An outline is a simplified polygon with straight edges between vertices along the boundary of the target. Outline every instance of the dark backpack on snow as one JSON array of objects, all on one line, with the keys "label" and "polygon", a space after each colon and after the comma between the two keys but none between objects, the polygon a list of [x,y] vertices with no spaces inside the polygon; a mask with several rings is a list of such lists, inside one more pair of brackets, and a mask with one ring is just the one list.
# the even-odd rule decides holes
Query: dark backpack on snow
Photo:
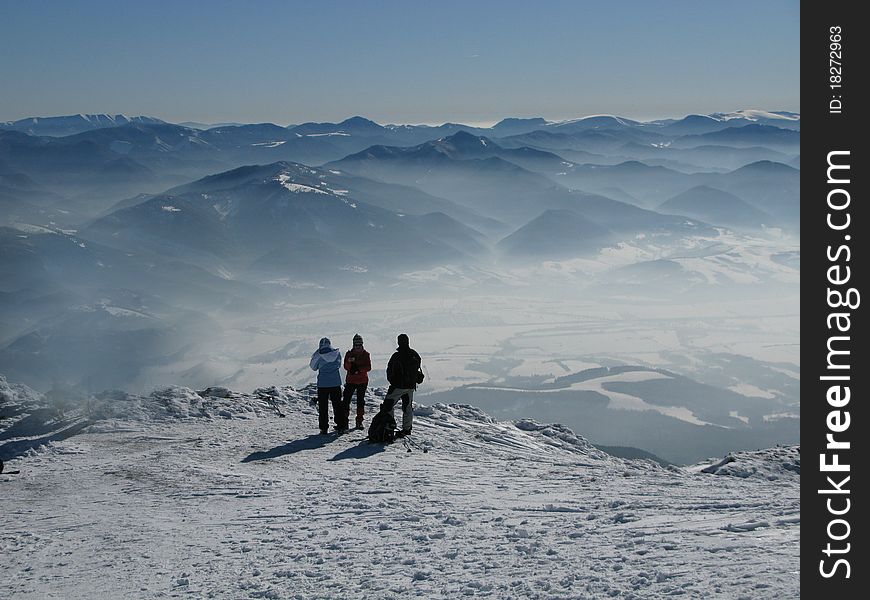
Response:
[{"label": "dark backpack on snow", "polygon": [[394,441],[396,425],[395,419],[382,403],[381,410],[373,417],[368,432],[368,436],[369,442],[378,443],[388,443]]}]

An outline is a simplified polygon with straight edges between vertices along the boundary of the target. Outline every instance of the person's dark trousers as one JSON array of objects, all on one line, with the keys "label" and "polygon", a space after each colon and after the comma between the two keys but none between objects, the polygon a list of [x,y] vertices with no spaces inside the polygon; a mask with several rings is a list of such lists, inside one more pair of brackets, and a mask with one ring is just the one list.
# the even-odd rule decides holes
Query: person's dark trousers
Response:
[{"label": "person's dark trousers", "polygon": [[364,383],[358,384],[346,383],[343,396],[344,404],[349,421],[350,404],[354,393],[356,393],[357,402],[356,403],[356,425],[361,427],[365,411],[365,393],[368,385]]},{"label": "person's dark trousers", "polygon": [[343,409],[340,386],[334,387],[318,388],[318,405],[319,427],[321,432],[328,431],[328,405],[331,400],[333,408],[333,413],[336,425],[340,428],[347,428],[347,414]]}]

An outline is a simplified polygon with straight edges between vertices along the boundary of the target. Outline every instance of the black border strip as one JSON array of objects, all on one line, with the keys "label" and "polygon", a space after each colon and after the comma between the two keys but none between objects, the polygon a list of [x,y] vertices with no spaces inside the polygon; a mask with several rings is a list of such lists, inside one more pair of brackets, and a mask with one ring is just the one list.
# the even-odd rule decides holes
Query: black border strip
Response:
[{"label": "black border strip", "polygon": [[[867,597],[867,537],[863,514],[868,510],[867,495],[857,489],[867,489],[866,468],[859,455],[867,456],[863,435],[868,431],[865,407],[870,372],[860,360],[861,349],[870,346],[862,307],[850,290],[863,291],[863,272],[869,269],[863,237],[870,228],[866,205],[867,154],[862,126],[870,111],[863,79],[868,65],[863,60],[870,30],[857,13],[863,2],[804,2],[801,8],[801,126],[802,144],[801,177],[802,214],[801,341],[802,387],[801,433],[804,464],[801,483],[801,593],[808,598],[850,598]],[[824,471],[820,458],[830,465],[836,453],[840,465],[849,465],[849,471]],[[849,442],[850,448],[827,448],[829,433],[836,442]],[[839,292],[855,307],[836,306]],[[845,402],[845,389],[831,391],[832,386],[849,386],[850,400]],[[829,345],[850,354],[830,354]],[[848,168],[829,170],[829,161]],[[830,318],[831,313],[845,313],[848,317]]]}]

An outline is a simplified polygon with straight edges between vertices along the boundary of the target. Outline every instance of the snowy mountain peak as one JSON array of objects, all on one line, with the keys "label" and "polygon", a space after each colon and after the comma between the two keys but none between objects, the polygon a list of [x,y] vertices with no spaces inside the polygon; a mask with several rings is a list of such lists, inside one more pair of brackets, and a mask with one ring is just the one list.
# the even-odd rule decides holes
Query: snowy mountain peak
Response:
[{"label": "snowy mountain peak", "polygon": [[143,116],[135,116],[131,117],[121,114],[80,114],[75,115],[40,117],[30,117],[16,121],[0,122],[0,129],[5,129],[25,132],[31,135],[37,135],[57,137],[71,135],[87,131],[136,123],[141,124],[165,124],[166,122],[153,117]]},{"label": "snowy mountain peak", "polygon": [[[235,419],[268,418],[280,412],[298,427],[315,426],[316,410],[309,402],[316,390],[312,387],[297,390],[288,386],[259,388],[251,393],[237,392],[224,387],[211,387],[198,392],[186,387],[174,386],[158,389],[147,395],[115,391],[104,392],[79,405],[73,404],[63,411],[49,410],[50,400],[26,386],[8,383],[0,374],[0,405],[9,420],[4,422],[5,437],[27,438],[46,427],[62,430],[74,424],[84,425],[83,431],[110,431],[119,428],[120,422],[135,423],[140,426],[192,419]],[[573,455],[619,469],[623,462],[596,448],[585,439],[563,425],[539,423],[530,419],[499,422],[478,408],[469,405],[436,403],[430,406],[420,405],[415,410],[415,427],[429,447],[456,454],[467,454],[476,451],[531,458],[552,454]],[[372,388],[366,396],[367,414],[375,413],[387,391],[382,388]],[[53,423],[33,425],[30,415],[39,415]],[[45,441],[37,436],[32,440],[37,448]],[[7,452],[3,459],[16,458]]]},{"label": "snowy mountain peak", "polygon": [[[389,445],[368,443],[364,431],[321,435],[317,430],[317,412],[308,401],[317,390],[269,387],[246,394],[215,387],[200,391],[171,386],[144,396],[115,391],[79,401],[62,395],[44,398],[0,379],[0,406],[3,410],[1,457],[10,463],[2,476],[4,511],[17,517],[5,526],[4,566],[15,575],[13,586],[0,581],[0,592],[25,591],[34,597],[157,596],[177,594],[271,598],[335,595],[350,599],[414,596],[458,598],[483,594],[501,598],[722,596],[771,597],[797,596],[800,528],[799,477],[729,477],[609,457],[566,428],[527,421],[498,422],[469,405],[436,405],[417,408],[412,435]],[[367,423],[385,390],[367,396]],[[764,569],[746,556],[763,556]]]},{"label": "snowy mountain peak", "polygon": [[559,128],[576,125],[586,125],[590,127],[623,126],[638,126],[639,122],[622,117],[606,114],[592,115],[577,118],[553,122],[549,124],[555,128]]},{"label": "snowy mountain peak", "polygon": [[789,112],[785,111],[768,111],[752,109],[734,111],[729,113],[714,113],[709,116],[719,120],[726,121],[736,119],[742,119],[750,121],[800,121],[800,113]]},{"label": "snowy mountain peak", "polygon": [[290,174],[286,173],[280,173],[274,180],[281,184],[282,187],[293,193],[308,193],[328,195],[333,195],[331,191],[322,189],[311,185],[307,185],[295,182]]}]

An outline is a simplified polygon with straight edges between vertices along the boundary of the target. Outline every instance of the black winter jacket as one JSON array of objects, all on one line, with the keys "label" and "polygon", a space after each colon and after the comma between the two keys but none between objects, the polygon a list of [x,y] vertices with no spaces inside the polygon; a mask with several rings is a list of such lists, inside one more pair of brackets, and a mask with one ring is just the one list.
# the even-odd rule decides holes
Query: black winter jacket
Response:
[{"label": "black winter jacket", "polygon": [[421,358],[417,352],[409,347],[402,347],[400,346],[390,358],[387,369],[387,380],[392,386],[402,389],[416,389],[417,383],[417,372],[421,365]]}]

